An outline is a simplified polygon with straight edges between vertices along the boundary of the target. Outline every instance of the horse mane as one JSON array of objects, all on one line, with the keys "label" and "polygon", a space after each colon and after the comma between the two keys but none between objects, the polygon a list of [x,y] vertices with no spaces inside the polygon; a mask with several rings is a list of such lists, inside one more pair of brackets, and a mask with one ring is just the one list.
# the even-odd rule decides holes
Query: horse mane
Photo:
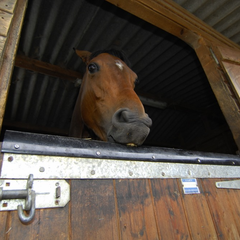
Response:
[{"label": "horse mane", "polygon": [[98,56],[99,54],[103,53],[107,53],[114,56],[119,58],[124,62],[126,63],[128,67],[132,67],[131,66],[130,62],[126,56],[126,54],[122,51],[114,49],[110,49],[108,50],[100,50],[93,52],[90,56],[89,60],[93,59],[93,58]]}]

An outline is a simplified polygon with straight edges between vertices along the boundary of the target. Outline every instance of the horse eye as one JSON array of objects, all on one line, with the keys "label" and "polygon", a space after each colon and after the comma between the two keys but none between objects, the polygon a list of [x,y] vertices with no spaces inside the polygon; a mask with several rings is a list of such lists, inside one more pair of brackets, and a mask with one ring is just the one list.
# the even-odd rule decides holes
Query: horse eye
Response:
[{"label": "horse eye", "polygon": [[88,65],[88,69],[90,73],[96,73],[99,69],[98,65],[96,63],[92,63]]}]

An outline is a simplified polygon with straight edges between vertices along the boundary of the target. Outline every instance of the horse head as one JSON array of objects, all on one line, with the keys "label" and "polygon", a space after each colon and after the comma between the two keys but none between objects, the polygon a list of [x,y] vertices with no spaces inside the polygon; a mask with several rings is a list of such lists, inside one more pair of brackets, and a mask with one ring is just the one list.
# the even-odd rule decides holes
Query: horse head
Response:
[{"label": "horse head", "polygon": [[83,137],[89,137],[90,133],[89,129],[100,139],[104,141],[116,142],[123,144],[128,144],[141,145],[145,140],[149,133],[152,122],[146,113],[142,104],[134,89],[137,78],[137,75],[130,69],[124,56],[121,52],[115,50],[101,51],[92,54],[89,52],[76,50],[77,55],[86,63],[86,71],[83,77],[82,83],[74,110],[70,130],[70,136],[82,138]]}]

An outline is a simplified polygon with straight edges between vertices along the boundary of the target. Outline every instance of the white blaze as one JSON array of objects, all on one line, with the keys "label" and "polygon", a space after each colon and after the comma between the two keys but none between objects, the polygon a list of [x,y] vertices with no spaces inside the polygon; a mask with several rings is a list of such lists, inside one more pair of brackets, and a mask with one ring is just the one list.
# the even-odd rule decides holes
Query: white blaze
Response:
[{"label": "white blaze", "polygon": [[118,66],[120,70],[123,70],[123,66],[124,67],[121,61],[117,60],[115,60],[116,65]]}]

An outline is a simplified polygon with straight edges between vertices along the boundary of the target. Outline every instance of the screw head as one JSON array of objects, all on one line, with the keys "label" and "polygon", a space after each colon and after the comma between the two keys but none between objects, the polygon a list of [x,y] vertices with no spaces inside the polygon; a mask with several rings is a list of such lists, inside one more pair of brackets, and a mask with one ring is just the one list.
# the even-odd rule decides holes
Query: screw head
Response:
[{"label": "screw head", "polygon": [[100,151],[97,151],[96,154],[97,155],[99,156],[101,154]]},{"label": "screw head", "polygon": [[15,149],[19,149],[20,146],[17,144],[15,144],[14,147]]}]

